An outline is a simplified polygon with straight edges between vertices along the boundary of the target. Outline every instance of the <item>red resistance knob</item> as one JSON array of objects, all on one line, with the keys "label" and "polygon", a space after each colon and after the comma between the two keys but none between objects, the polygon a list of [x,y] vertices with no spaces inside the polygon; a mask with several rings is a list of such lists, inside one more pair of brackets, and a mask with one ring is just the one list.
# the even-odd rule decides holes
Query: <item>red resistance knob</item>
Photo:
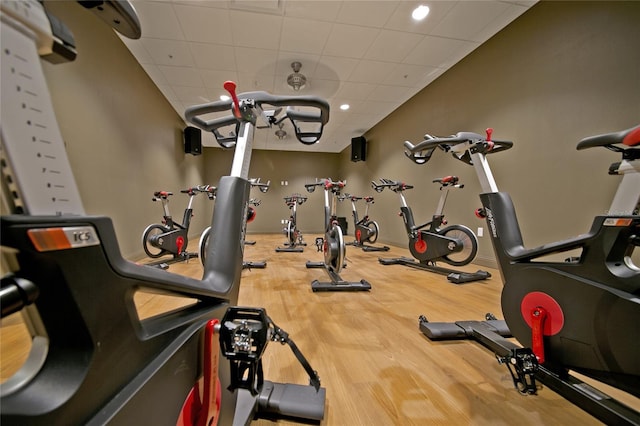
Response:
[{"label": "red resistance knob", "polygon": [[545,322],[547,318],[547,311],[542,307],[539,306],[532,309],[531,314],[532,338],[532,349],[537,358],[539,363],[542,364],[545,362],[543,333]]},{"label": "red resistance knob", "polygon": [[185,241],[183,237],[181,236],[180,236],[176,238],[176,245],[178,250],[178,254],[182,254]]}]

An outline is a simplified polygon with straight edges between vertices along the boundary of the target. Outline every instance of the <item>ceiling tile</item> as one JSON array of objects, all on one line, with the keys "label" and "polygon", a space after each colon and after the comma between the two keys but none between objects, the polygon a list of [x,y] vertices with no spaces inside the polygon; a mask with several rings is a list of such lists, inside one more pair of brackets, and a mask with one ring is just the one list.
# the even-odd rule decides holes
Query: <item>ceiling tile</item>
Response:
[{"label": "ceiling tile", "polygon": [[430,11],[428,16],[422,21],[416,21],[411,18],[411,12],[422,2],[416,1],[402,1],[398,6],[385,25],[386,29],[423,34],[429,34],[455,5],[457,1],[441,1],[429,2]]},{"label": "ceiling tile", "polygon": [[141,65],[147,74],[156,85],[169,85],[164,75],[156,65],[150,64],[141,64]]},{"label": "ceiling tile", "polygon": [[334,22],[339,13],[342,1],[312,0],[306,0],[304,1],[287,1],[285,4],[285,16],[292,17],[310,19],[321,21]]},{"label": "ceiling tile", "polygon": [[423,39],[422,35],[415,34],[396,31],[385,30],[381,30],[377,37],[364,56],[364,59],[392,62],[399,62],[403,60],[419,42]]},{"label": "ceiling tile", "polygon": [[346,1],[342,2],[342,6],[338,15],[335,22],[369,27],[382,28],[396,8],[399,3],[390,1],[363,1]]},{"label": "ceiling tile", "polygon": [[308,87],[304,89],[301,93],[307,95],[312,94],[323,98],[328,99],[334,96],[340,87],[340,82],[336,80],[326,80],[314,78],[310,80]]},{"label": "ceiling tile", "polygon": [[370,46],[380,30],[375,29],[355,26],[351,25],[335,24],[323,51],[323,55],[344,57],[361,58]]},{"label": "ceiling tile", "polygon": [[199,104],[211,101],[211,98],[204,93],[202,89],[197,87],[183,86],[171,86],[171,88],[175,94],[178,100],[186,105],[192,105]]},{"label": "ceiling tile", "polygon": [[200,87],[204,87],[204,84],[197,70],[192,67],[177,67],[173,66],[159,65],[158,67],[165,77],[165,78],[169,85]]},{"label": "ceiling tile", "polygon": [[230,45],[233,43],[231,33],[231,28],[229,14],[228,10],[203,7],[198,7],[182,5],[175,5],[174,8],[186,40],[190,41],[207,42]]},{"label": "ceiling tile", "polygon": [[275,68],[277,57],[277,51],[272,50],[238,47],[235,52],[237,68],[239,72],[258,74],[267,74],[273,76],[275,73]]},{"label": "ceiling tile", "polygon": [[179,102],[178,97],[170,86],[161,84],[158,84],[157,86],[159,90],[160,90],[167,100],[171,102],[172,101]]},{"label": "ceiling tile", "polygon": [[235,57],[235,49],[231,46],[207,43],[197,43],[193,42],[189,44],[195,62],[197,67],[202,69],[223,70],[234,71],[237,69]]},{"label": "ceiling tile", "polygon": [[141,64],[149,64],[153,63],[153,60],[148,53],[144,47],[140,40],[132,40],[122,36],[119,36],[121,40],[126,46],[130,51],[137,61]]},{"label": "ceiling tile", "polygon": [[386,62],[373,61],[365,60],[361,60],[349,77],[348,81],[354,82],[362,82],[378,84],[385,80],[386,77],[392,72],[395,67],[395,64]]},{"label": "ceiling tile", "polygon": [[432,67],[419,65],[403,64],[400,63],[396,65],[389,75],[384,79],[382,83],[388,85],[392,85],[408,87],[413,87],[421,85],[425,76],[432,72],[436,68]]},{"label": "ceiling tile", "polygon": [[205,87],[215,89],[222,93],[224,91],[223,86],[224,82],[229,80],[233,81],[237,81],[237,73],[234,71],[228,71],[206,70],[200,70],[200,75],[204,83]]},{"label": "ceiling tile", "polygon": [[195,65],[187,43],[183,41],[152,39],[144,38],[141,40],[144,47],[155,64],[160,65],[187,66],[193,66]]},{"label": "ceiling tile", "polygon": [[403,62],[408,64],[419,65],[423,65],[435,67],[445,67],[452,62],[452,56],[454,52],[457,59],[461,52],[469,52],[477,47],[477,43],[440,37],[426,36],[416,47]]},{"label": "ceiling tile", "polygon": [[388,85],[377,85],[367,98],[367,101],[372,101],[383,102],[387,104],[397,104],[406,101],[409,96],[410,89],[403,87],[394,86]]},{"label": "ceiling tile", "polygon": [[[224,91],[222,81],[236,80],[239,92],[260,90],[278,94],[295,94],[285,81],[295,60],[302,63],[301,73],[308,78],[307,86],[299,93],[327,99],[331,106],[331,116],[322,142],[307,148],[293,138],[293,128],[289,140],[278,141],[272,129],[256,132],[255,146],[267,149],[307,150],[321,152],[338,152],[349,146],[350,137],[361,135],[442,74],[450,67],[534,4],[535,0],[491,1],[434,1],[429,3],[431,11],[427,19],[419,23],[413,22],[410,15],[418,0],[206,0],[134,0],[143,26],[143,39],[135,41],[122,40],[182,118],[186,106],[217,100]],[[347,101],[352,108],[343,112],[338,107]],[[204,147],[218,144],[210,138],[203,142]]]},{"label": "ceiling tile", "polygon": [[140,23],[142,28],[142,36],[146,38],[155,38],[179,40],[184,39],[183,34],[175,13],[173,9],[173,5],[169,3],[159,2],[139,1],[134,4],[136,10],[139,16]]},{"label": "ceiling tile", "polygon": [[237,83],[239,92],[256,91],[261,91],[274,92],[274,75],[259,74],[238,72],[238,79]]},{"label": "ceiling tile", "polygon": [[371,83],[344,82],[336,94],[336,98],[355,100],[363,100],[367,98],[376,87],[376,85]]},{"label": "ceiling tile", "polygon": [[238,46],[277,50],[280,44],[280,37],[283,18],[279,16],[238,11],[230,10],[231,24],[231,30],[234,45]]},{"label": "ceiling tile", "polygon": [[284,18],[282,30],[282,37],[280,43],[280,49],[285,51],[317,54],[321,54],[331,30],[333,24],[326,22],[302,19]]},{"label": "ceiling tile", "polygon": [[327,79],[331,80],[333,79],[345,81],[359,62],[357,59],[342,57],[336,57],[323,55],[320,59],[316,67],[314,74],[315,78]]}]

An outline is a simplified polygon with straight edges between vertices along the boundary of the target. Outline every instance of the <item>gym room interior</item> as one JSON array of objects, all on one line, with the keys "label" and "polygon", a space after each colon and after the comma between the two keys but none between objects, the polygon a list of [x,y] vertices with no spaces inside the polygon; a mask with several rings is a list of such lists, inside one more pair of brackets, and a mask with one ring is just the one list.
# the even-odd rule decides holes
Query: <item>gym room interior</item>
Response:
[{"label": "gym room interior", "polygon": [[[267,268],[243,270],[239,305],[265,307],[273,321],[288,331],[327,387],[327,407],[321,425],[498,424],[603,424],[543,385],[536,396],[522,396],[514,388],[510,374],[489,351],[472,341],[431,342],[417,328],[419,314],[438,321],[482,319],[488,311],[500,317],[501,274],[485,221],[476,216],[482,190],[474,169],[438,150],[427,164],[419,165],[407,160],[402,143],[423,141],[426,135],[442,136],[493,129],[493,139],[514,141],[512,149],[489,158],[498,187],[512,197],[525,246],[534,247],[588,232],[596,215],[606,215],[620,179],[607,173],[610,164],[619,160],[619,154],[601,148],[577,151],[576,146],[582,138],[629,129],[640,124],[640,1],[499,1],[523,6],[520,15],[448,68],[378,122],[341,139],[321,138],[317,149],[307,150],[289,134],[290,148],[254,149],[248,175],[271,183],[267,193],[251,190],[251,197],[260,199],[255,218],[247,226],[247,238],[257,243],[245,248],[245,260],[266,259]],[[154,191],[173,191],[170,206],[174,219],[180,220],[188,199],[179,191],[197,185],[214,185],[229,173],[235,151],[205,142],[200,156],[185,152],[183,129],[189,125],[116,32],[72,1],[51,1],[45,7],[70,28],[77,43],[78,59],[67,64],[42,64],[73,174],[87,214],[106,216],[112,219],[121,255],[132,262],[149,263],[140,240],[145,227],[161,219],[161,206],[151,200]],[[407,235],[399,211],[399,197],[390,191],[374,192],[370,183],[384,177],[414,185],[405,195],[418,223],[429,221],[441,194],[433,179],[456,175],[464,187],[449,194],[445,211],[448,222],[467,225],[478,237],[477,258],[463,270],[485,269],[491,272],[490,280],[456,285],[440,274],[380,264],[377,257],[408,256]],[[369,211],[380,227],[376,245],[391,246],[389,254],[367,253],[348,245],[343,276],[372,283],[370,292],[315,293],[308,284],[324,272],[304,269],[305,260],[323,260],[313,241],[324,234],[323,192],[306,193],[305,185],[324,178],[346,181],[345,193],[376,198]],[[3,382],[21,366],[28,348],[18,313],[2,320],[1,358]],[[304,383],[306,375],[287,349],[272,343],[264,356],[265,374],[278,380]],[[308,198],[297,210],[297,224],[307,244],[303,253],[276,253],[274,249],[285,241],[283,230],[291,212],[283,199],[296,192]],[[210,225],[216,202],[200,196],[194,198],[189,251],[195,251],[201,231]],[[166,272],[202,277],[202,264],[195,258],[170,264]],[[346,218],[345,242],[355,239],[350,202],[337,203],[337,216]],[[638,412],[640,398],[603,384],[604,390]],[[139,301],[148,311],[173,309],[172,303],[150,295]],[[351,138],[366,138],[365,160],[353,162]],[[332,108],[329,121],[349,122],[349,112]],[[169,1],[156,3],[178,6],[212,8],[202,2]],[[2,255],[2,275],[15,268],[9,252]],[[629,339],[640,339],[639,324],[629,325]],[[292,420],[262,420],[256,424],[299,424]],[[1,215],[12,214],[4,192]],[[263,89],[238,85],[238,93]],[[208,88],[222,86],[223,81],[206,83]],[[306,0],[280,0],[285,5]],[[256,134],[278,130],[257,128]],[[637,247],[632,258],[640,266]]]}]

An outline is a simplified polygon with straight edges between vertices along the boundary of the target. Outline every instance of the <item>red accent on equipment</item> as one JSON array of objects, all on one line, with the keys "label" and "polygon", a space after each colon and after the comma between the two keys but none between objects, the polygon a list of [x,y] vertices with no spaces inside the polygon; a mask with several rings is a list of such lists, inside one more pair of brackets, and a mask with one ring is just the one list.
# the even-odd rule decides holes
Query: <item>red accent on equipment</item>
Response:
[{"label": "red accent on equipment", "polygon": [[633,146],[640,144],[640,126],[638,126],[630,132],[624,137],[623,142],[624,145]]},{"label": "red accent on equipment", "polygon": [[533,309],[540,307],[544,308],[547,313],[547,320],[544,325],[542,330],[544,335],[549,336],[557,334],[562,328],[564,324],[564,315],[561,307],[557,301],[547,294],[542,292],[530,292],[522,299],[521,306],[521,314],[529,326],[533,328],[531,317],[531,313]]},{"label": "red accent on equipment", "polygon": [[[193,387],[184,403],[178,419],[176,423],[177,426],[214,426],[218,423],[221,404],[221,385],[218,378],[219,346],[219,339],[214,338],[215,330],[215,326],[219,324],[219,320],[213,319],[206,324],[204,334],[203,375]],[[202,399],[200,393],[201,385],[202,387]]]},{"label": "red accent on equipment", "polygon": [[256,218],[257,214],[256,210],[252,207],[249,207],[247,213],[247,223],[249,223],[253,221]]},{"label": "red accent on equipment", "polygon": [[486,213],[484,209],[483,208],[479,208],[475,210],[475,216],[481,219],[485,219],[486,217]]},{"label": "red accent on equipment", "polygon": [[418,238],[414,244],[414,249],[419,253],[425,253],[427,249],[427,244],[422,238],[422,233],[418,233]]},{"label": "red accent on equipment", "polygon": [[355,233],[356,241],[359,243],[361,243],[361,238],[362,234],[360,229],[357,229]]},{"label": "red accent on equipment", "polygon": [[530,316],[532,324],[532,349],[537,358],[538,362],[541,364],[545,362],[544,349],[543,329],[545,325],[548,316],[546,310],[541,307],[536,307],[531,311]]},{"label": "red accent on equipment", "polygon": [[235,117],[240,118],[241,118],[240,108],[239,101],[236,94],[236,83],[232,81],[226,81],[223,85],[224,89],[228,91],[233,101],[235,108],[233,109],[234,115]]},{"label": "red accent on equipment", "polygon": [[179,254],[182,253],[184,245],[185,242],[183,237],[181,236],[180,236],[176,238],[176,244],[178,251]]},{"label": "red accent on equipment", "polygon": [[486,131],[487,138],[486,140],[487,142],[491,142],[492,132],[493,134],[493,128],[487,128]]}]

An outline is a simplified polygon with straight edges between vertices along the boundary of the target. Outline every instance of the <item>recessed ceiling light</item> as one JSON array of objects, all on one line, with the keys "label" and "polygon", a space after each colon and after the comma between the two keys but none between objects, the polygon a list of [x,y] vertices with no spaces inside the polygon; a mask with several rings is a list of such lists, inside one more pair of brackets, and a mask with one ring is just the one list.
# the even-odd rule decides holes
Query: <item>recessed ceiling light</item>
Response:
[{"label": "recessed ceiling light", "polygon": [[221,95],[220,98],[221,101],[227,101],[231,99],[229,96],[225,95]]},{"label": "recessed ceiling light", "polygon": [[430,10],[428,6],[424,5],[419,6],[413,10],[412,14],[412,18],[417,21],[419,21],[425,19],[427,15],[428,15]]},{"label": "recessed ceiling light", "polygon": [[341,106],[340,104],[340,109],[345,111],[349,109],[350,107],[350,105],[348,104],[342,104]]}]

